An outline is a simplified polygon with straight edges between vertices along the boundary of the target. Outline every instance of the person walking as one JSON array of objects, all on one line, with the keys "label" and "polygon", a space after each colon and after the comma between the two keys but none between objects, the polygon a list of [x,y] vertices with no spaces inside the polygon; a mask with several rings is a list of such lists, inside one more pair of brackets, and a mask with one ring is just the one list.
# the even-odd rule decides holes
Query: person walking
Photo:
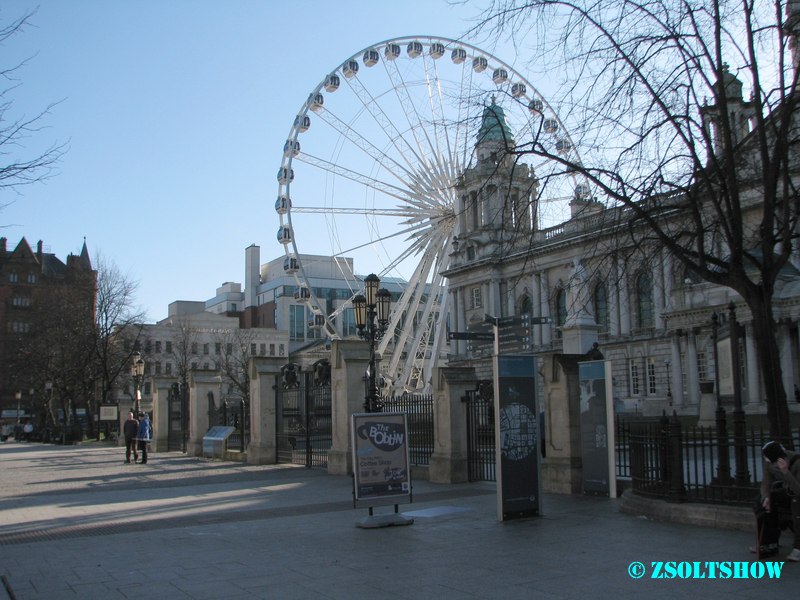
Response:
[{"label": "person walking", "polygon": [[783,527],[793,529],[793,549],[786,557],[787,561],[800,562],[800,455],[791,451],[787,451],[779,442],[771,441],[763,446],[762,453],[764,461],[761,488],[756,510],[760,546],[758,550],[761,558],[778,555],[778,541]]},{"label": "person walking", "polygon": [[123,426],[123,434],[125,439],[126,453],[125,463],[129,465],[130,461],[132,453],[134,458],[134,463],[138,460],[137,447],[137,439],[139,426],[139,422],[134,416],[134,412],[129,412],[128,417]]},{"label": "person walking", "polygon": [[139,450],[141,454],[141,464],[146,464],[148,460],[148,454],[147,447],[152,439],[152,427],[147,413],[139,413],[139,423],[137,437],[139,446]]}]

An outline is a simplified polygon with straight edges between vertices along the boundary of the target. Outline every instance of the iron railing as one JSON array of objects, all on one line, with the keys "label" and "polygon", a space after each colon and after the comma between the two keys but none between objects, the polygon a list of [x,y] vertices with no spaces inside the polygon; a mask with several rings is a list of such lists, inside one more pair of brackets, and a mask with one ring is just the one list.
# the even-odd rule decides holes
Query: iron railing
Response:
[{"label": "iron railing", "polygon": [[232,399],[226,398],[217,409],[213,404],[213,400],[209,399],[209,426],[217,425],[234,427],[235,431],[226,440],[226,450],[244,453],[250,440],[249,408],[246,399]]},{"label": "iron railing", "polygon": [[278,377],[276,385],[277,397],[276,431],[277,451],[277,462],[282,463],[302,464],[308,467],[326,467],[328,463],[328,454],[332,444],[332,408],[331,387],[328,379],[320,380],[316,371],[312,372],[302,372],[298,371],[287,378],[286,374]]},{"label": "iron railing", "polygon": [[383,412],[401,412],[407,414],[409,459],[412,466],[429,466],[430,458],[434,450],[434,436],[433,395],[403,394],[403,395],[382,398]]},{"label": "iron railing", "polygon": [[468,477],[470,481],[496,481],[496,459],[493,400],[488,389],[479,385],[477,390],[468,390],[462,401],[466,403],[467,423],[467,440],[468,454],[467,459]]},{"label": "iron railing", "polygon": [[[696,502],[739,505],[748,505],[752,503],[763,475],[760,449],[769,438],[768,433],[762,429],[749,428],[739,437],[729,434],[725,426],[686,426],[675,416],[669,418],[664,416],[659,419],[628,421],[618,418],[616,422],[616,473],[618,480],[629,481],[633,492],[639,495],[661,498],[676,502]],[[795,447],[800,446],[800,429],[792,432]]]}]

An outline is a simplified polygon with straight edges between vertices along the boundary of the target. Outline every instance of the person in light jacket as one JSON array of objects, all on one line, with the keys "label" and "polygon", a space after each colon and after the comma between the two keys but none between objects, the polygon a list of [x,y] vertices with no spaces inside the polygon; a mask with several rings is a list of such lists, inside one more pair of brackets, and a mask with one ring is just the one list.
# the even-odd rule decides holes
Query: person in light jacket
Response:
[{"label": "person in light jacket", "polygon": [[139,423],[137,437],[141,459],[141,464],[146,464],[148,461],[147,445],[152,441],[152,427],[147,413],[139,413]]}]

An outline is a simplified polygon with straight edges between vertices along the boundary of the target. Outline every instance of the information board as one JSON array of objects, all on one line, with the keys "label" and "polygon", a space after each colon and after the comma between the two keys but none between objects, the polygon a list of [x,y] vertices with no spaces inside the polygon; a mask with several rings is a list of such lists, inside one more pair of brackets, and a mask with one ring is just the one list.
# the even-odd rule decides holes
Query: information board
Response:
[{"label": "information board", "polygon": [[502,521],[539,515],[541,510],[540,447],[539,415],[536,393],[536,358],[528,355],[501,355],[496,357],[495,370],[495,387],[496,393],[495,412],[498,501],[498,519]]},{"label": "information board", "polygon": [[354,483],[354,499],[357,506],[374,506],[396,504],[405,500],[410,502],[411,485],[407,437],[407,422],[405,413],[364,413],[352,415],[351,429],[352,437]]},{"label": "information board", "polygon": [[203,438],[202,443],[202,453],[203,457],[212,458],[223,458],[227,440],[233,433],[236,429],[230,426],[215,426],[210,428]]},{"label": "information board", "polygon": [[611,385],[611,361],[586,361],[578,364],[580,389],[580,420],[581,442],[582,486],[584,494],[616,497],[616,479],[614,453],[613,396]]},{"label": "information board", "polygon": [[100,421],[118,421],[118,407],[115,405],[111,406],[105,405],[101,405],[99,408],[100,411],[99,416]]}]

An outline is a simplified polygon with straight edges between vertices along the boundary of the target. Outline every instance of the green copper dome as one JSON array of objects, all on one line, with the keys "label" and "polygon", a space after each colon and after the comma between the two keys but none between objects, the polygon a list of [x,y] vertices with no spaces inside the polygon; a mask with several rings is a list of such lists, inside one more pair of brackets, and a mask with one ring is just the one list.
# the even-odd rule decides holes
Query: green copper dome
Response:
[{"label": "green copper dome", "polygon": [[480,143],[488,141],[498,141],[503,142],[509,145],[513,145],[513,138],[510,130],[506,122],[503,109],[495,103],[495,99],[493,96],[491,105],[485,108],[483,112],[481,127],[476,137],[476,143]]}]

